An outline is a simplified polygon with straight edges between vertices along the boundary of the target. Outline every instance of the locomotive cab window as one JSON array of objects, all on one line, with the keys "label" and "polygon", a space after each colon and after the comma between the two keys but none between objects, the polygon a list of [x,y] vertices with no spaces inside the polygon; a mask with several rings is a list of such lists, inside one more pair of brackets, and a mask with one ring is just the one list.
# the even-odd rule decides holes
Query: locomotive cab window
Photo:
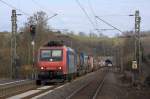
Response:
[{"label": "locomotive cab window", "polygon": [[52,53],[52,57],[61,57],[62,55],[62,51],[60,50],[53,50]]},{"label": "locomotive cab window", "polygon": [[52,61],[62,61],[62,50],[52,50]]},{"label": "locomotive cab window", "polygon": [[45,61],[62,61],[62,50],[56,49],[57,50],[53,49],[49,49],[51,50],[41,50],[41,53],[40,57],[41,55],[40,60]]},{"label": "locomotive cab window", "polygon": [[55,61],[62,61],[62,50],[52,50],[52,60]]},{"label": "locomotive cab window", "polygon": [[42,50],[41,53],[41,60],[49,60],[51,56],[51,50]]}]

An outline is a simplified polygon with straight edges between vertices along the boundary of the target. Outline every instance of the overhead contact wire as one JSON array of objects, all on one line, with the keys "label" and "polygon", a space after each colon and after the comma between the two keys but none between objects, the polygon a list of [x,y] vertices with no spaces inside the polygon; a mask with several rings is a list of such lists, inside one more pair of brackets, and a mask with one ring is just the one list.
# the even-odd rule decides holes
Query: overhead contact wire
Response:
[{"label": "overhead contact wire", "polygon": [[21,12],[22,13],[27,16],[29,16],[31,15],[27,13],[20,9],[19,9],[12,5],[2,0],[0,0],[0,2],[1,2],[9,7],[10,7]]},{"label": "overhead contact wire", "polygon": [[95,28],[96,30],[95,25],[91,19],[86,11],[79,1],[80,0],[76,0],[77,3],[86,16],[87,18],[94,28],[94,30]]}]

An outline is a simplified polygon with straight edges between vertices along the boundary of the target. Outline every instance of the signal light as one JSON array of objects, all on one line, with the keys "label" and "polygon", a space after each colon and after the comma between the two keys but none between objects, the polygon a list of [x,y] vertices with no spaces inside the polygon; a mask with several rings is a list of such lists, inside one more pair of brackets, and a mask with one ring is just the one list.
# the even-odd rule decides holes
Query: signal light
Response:
[{"label": "signal light", "polygon": [[36,26],[34,25],[30,25],[30,33],[33,39],[34,39],[36,32]]}]

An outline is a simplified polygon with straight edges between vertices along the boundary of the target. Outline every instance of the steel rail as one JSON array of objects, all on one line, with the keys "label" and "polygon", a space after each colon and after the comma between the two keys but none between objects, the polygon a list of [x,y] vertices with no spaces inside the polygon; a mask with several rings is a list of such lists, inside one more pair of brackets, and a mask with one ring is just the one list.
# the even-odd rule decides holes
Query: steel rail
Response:
[{"label": "steel rail", "polygon": [[98,95],[98,94],[101,90],[104,84],[106,78],[106,74],[103,79],[100,83],[99,86],[96,91],[93,97],[92,98],[92,99],[96,99]]},{"label": "steel rail", "polygon": [[66,99],[71,99],[72,95],[73,96],[84,88],[89,85],[92,81],[88,82],[90,83],[85,84],[85,85],[80,87],[79,89],[75,90],[72,94],[65,98]]},{"label": "steel rail", "polygon": [[[90,85],[93,80],[89,82],[83,86],[82,86],[76,90],[71,94],[67,97],[64,99],[70,99],[76,94],[89,85]],[[92,99],[95,99],[96,99],[97,94],[98,96],[99,91],[102,87],[104,83],[106,75],[105,73],[104,76],[105,77],[103,77],[101,82],[100,82],[99,86],[96,91],[95,94],[94,94]],[[94,97],[95,97],[95,98],[94,98]]]}]

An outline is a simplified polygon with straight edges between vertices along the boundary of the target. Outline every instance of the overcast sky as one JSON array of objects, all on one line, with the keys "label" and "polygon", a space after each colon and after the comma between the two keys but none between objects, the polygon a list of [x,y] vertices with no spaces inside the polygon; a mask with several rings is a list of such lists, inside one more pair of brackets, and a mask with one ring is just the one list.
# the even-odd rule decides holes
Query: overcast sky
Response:
[{"label": "overcast sky", "polygon": [[[48,21],[49,25],[57,29],[68,29],[69,31],[73,31],[77,32],[81,31],[84,32],[89,33],[89,31],[94,31],[94,28],[77,3],[76,0],[3,0],[6,2],[27,13],[31,15],[36,12],[41,10],[44,11],[50,16],[54,15],[55,13],[59,14],[56,17]],[[91,9],[92,7],[96,15],[115,26],[121,30],[123,31],[127,31],[134,30],[134,17],[130,17],[127,15],[132,14],[134,14],[136,9],[140,11],[140,16],[142,17],[141,30],[150,30],[150,11],[149,13],[150,5],[150,0],[79,0],[82,5],[87,12],[93,22],[95,22],[94,16],[92,13]],[[12,8],[7,6],[1,2],[0,3],[0,31],[6,31],[4,30],[10,31],[11,29],[11,12]],[[23,25],[23,24],[29,16],[23,15],[18,17],[18,27],[24,26]],[[98,22],[98,28],[101,29],[110,29],[112,28],[99,21]],[[114,31],[103,31],[102,33],[106,34],[107,35],[115,35],[120,32],[112,30]],[[18,11],[17,11],[17,13],[22,13]]]}]

